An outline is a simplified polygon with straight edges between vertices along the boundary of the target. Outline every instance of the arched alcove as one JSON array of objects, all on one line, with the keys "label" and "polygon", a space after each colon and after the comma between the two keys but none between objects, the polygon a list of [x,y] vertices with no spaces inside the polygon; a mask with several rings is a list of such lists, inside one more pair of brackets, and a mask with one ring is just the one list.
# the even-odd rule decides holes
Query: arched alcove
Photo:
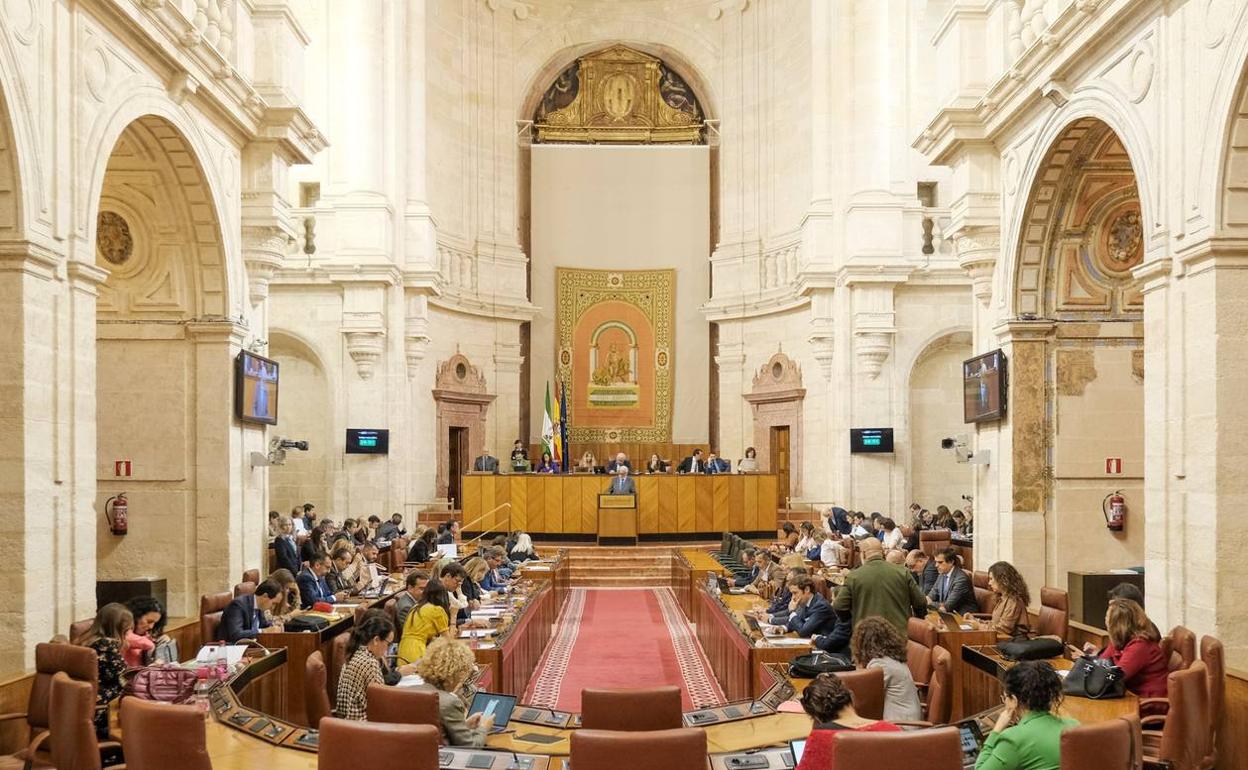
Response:
[{"label": "arched alcove", "polygon": [[[163,116],[145,115],[127,124],[109,153],[98,200],[94,202],[96,265],[109,273],[99,289],[96,313],[96,371],[97,511],[108,497],[126,491],[133,515],[127,537],[112,536],[102,517],[97,522],[98,579],[105,580],[157,575],[167,577],[170,614],[189,615],[198,596],[201,579],[225,579],[229,556],[207,532],[227,532],[230,525],[228,434],[233,426],[232,399],[226,395],[241,330],[225,317],[229,315],[228,281],[220,221],[199,159],[179,128]],[[129,475],[117,472],[115,461],[129,460]]]},{"label": "arched alcove", "polygon": [[330,378],[319,355],[298,336],[284,331],[270,329],[267,355],[280,364],[282,401],[281,436],[310,442],[308,452],[290,453],[286,464],[269,468],[269,509],[285,513],[297,504],[314,501],[331,511],[337,508],[341,494],[337,482],[342,465],[342,436],[337,433]]},{"label": "arched alcove", "polygon": [[968,433],[970,426],[963,424],[961,363],[972,356],[972,338],[970,332],[951,332],[933,341],[920,351],[909,373],[907,394],[909,451],[909,500],[931,510],[942,504],[952,509],[959,507],[962,495],[969,495],[973,488],[973,466],[957,462],[953,453],[940,447],[942,439]]}]

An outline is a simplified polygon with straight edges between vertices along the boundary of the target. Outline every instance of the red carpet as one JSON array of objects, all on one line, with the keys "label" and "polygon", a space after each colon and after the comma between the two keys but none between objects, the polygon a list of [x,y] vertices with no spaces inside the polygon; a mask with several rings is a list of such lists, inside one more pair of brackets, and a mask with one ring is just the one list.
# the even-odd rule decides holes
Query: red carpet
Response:
[{"label": "red carpet", "polygon": [[726,702],[725,698],[685,618],[669,589],[573,589],[557,624],[554,636],[535,673],[523,702],[558,710],[580,711],[582,688],[641,688],[662,685],[681,686],[684,710]]}]

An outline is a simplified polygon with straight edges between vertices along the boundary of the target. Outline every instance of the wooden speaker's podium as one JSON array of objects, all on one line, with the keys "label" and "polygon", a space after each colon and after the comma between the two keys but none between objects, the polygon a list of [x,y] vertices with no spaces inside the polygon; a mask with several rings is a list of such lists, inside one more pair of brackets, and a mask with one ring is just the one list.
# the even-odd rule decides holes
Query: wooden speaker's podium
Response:
[{"label": "wooden speaker's podium", "polygon": [[638,530],[636,494],[611,494],[598,494],[598,514],[597,541],[599,545],[638,545]]}]

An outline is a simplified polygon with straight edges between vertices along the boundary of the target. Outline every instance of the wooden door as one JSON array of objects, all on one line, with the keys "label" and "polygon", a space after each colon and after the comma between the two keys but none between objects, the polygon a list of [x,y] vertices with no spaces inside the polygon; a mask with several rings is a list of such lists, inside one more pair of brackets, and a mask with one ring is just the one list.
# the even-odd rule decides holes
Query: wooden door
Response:
[{"label": "wooden door", "polygon": [[783,509],[788,507],[788,498],[790,494],[790,430],[788,425],[782,426],[771,426],[770,431],[770,464],[771,472],[777,476],[777,507]]},{"label": "wooden door", "polygon": [[448,466],[449,470],[448,487],[448,498],[451,502],[451,509],[459,509],[461,497],[461,488],[462,474],[469,470],[468,447],[468,429],[464,427],[450,427],[448,439]]}]

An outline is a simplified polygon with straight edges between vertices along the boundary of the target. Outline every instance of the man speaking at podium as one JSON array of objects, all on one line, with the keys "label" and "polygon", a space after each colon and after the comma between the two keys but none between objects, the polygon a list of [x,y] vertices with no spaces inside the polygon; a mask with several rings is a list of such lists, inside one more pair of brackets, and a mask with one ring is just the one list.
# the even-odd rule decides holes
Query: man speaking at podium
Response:
[{"label": "man speaking at podium", "polygon": [[611,483],[606,493],[616,495],[636,495],[636,490],[635,481],[629,477],[629,468],[625,465],[618,465],[616,469],[616,474]]}]

